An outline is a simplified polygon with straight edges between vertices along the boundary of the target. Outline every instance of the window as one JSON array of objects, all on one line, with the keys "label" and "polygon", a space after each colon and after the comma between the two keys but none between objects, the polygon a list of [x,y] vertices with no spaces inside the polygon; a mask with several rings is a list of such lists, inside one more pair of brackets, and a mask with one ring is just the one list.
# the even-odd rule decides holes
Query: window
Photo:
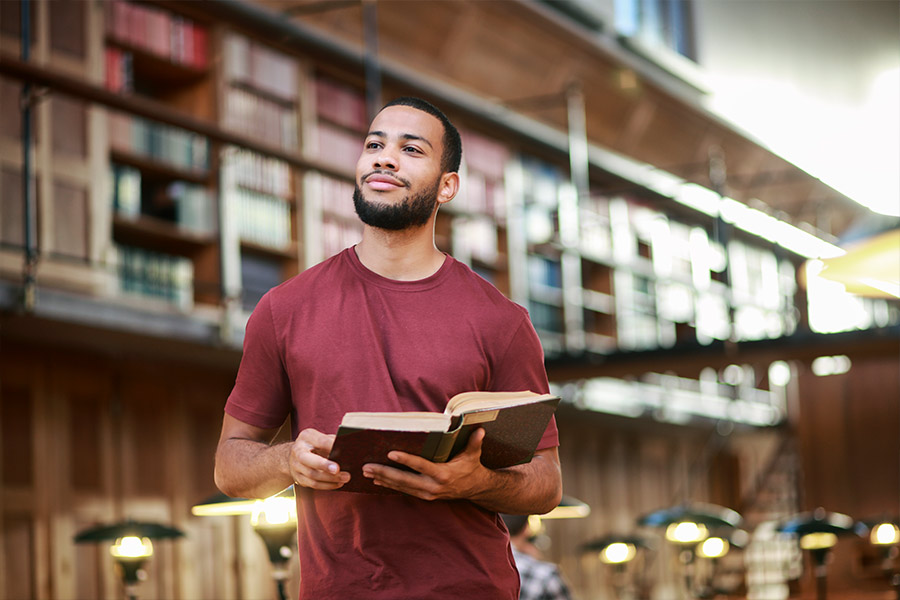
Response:
[{"label": "window", "polygon": [[666,47],[690,59],[695,59],[693,24],[693,0],[615,0],[615,29],[622,35],[629,37],[638,37],[652,46],[661,46]]}]

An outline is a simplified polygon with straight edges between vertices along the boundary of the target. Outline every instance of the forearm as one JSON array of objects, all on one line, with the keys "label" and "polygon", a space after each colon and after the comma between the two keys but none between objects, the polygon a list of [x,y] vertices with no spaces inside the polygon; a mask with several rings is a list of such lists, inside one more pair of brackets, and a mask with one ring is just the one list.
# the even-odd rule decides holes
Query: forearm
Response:
[{"label": "forearm", "polygon": [[288,464],[292,443],[285,443],[270,445],[264,442],[248,439],[232,438],[221,441],[216,452],[215,481],[218,488],[226,494],[233,497],[256,498],[264,498],[279,492],[293,483]]},{"label": "forearm", "polygon": [[561,471],[555,449],[536,454],[530,463],[493,471],[487,469],[481,486],[481,490],[472,495],[471,500],[483,508],[494,511],[512,514],[543,514],[549,512],[559,504],[562,494]]}]

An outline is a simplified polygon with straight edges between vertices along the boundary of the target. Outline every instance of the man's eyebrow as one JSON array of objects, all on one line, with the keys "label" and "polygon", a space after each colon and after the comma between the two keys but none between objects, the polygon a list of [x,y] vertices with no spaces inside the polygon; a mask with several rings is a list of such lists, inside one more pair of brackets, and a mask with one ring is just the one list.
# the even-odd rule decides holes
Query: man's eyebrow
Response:
[{"label": "man's eyebrow", "polygon": [[[429,147],[433,148],[433,146],[427,138],[413,134],[408,133],[400,135],[400,137],[405,140],[414,140],[421,141],[428,145]],[[367,136],[374,136],[384,138],[388,137],[386,133],[382,131],[378,130],[374,130],[368,132]]]}]

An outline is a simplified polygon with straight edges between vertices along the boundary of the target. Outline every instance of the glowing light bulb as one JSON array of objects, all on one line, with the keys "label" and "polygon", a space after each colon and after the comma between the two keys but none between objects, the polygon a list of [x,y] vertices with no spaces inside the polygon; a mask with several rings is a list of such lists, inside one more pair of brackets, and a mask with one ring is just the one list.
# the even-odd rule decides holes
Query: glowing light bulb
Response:
[{"label": "glowing light bulb", "polygon": [[600,552],[600,560],[605,563],[610,564],[621,564],[632,560],[636,554],[636,548],[634,544],[619,542],[615,542],[610,544]]},{"label": "glowing light bulb", "polygon": [[707,537],[708,531],[705,525],[689,521],[676,522],[669,525],[666,531],[666,538],[673,542],[681,544],[690,544],[699,542]]},{"label": "glowing light bulb", "polygon": [[152,544],[149,538],[140,538],[136,536],[126,536],[116,540],[116,543],[109,549],[112,556],[119,558],[140,558],[152,556],[153,551]]},{"label": "glowing light bulb", "polygon": [[871,543],[878,545],[890,545],[900,542],[900,528],[891,523],[885,522],[879,524],[872,529],[870,536]]}]

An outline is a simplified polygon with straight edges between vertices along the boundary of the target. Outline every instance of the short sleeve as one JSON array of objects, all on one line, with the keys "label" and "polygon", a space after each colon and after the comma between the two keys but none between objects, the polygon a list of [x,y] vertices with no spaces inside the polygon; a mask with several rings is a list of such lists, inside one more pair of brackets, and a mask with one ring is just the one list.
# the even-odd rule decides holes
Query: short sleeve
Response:
[{"label": "short sleeve", "polygon": [[[513,391],[528,390],[538,393],[549,393],[549,384],[546,373],[543,350],[538,336],[526,312],[502,357],[493,367],[491,382],[491,389],[495,391]],[[555,417],[552,417],[538,445],[538,451],[559,445],[558,434]]]},{"label": "short sleeve", "polygon": [[244,340],[242,357],[235,384],[225,406],[225,412],[236,419],[257,427],[269,429],[281,426],[291,410],[291,397],[289,380],[284,369],[273,322],[270,297],[266,294],[257,305],[248,322]]}]

